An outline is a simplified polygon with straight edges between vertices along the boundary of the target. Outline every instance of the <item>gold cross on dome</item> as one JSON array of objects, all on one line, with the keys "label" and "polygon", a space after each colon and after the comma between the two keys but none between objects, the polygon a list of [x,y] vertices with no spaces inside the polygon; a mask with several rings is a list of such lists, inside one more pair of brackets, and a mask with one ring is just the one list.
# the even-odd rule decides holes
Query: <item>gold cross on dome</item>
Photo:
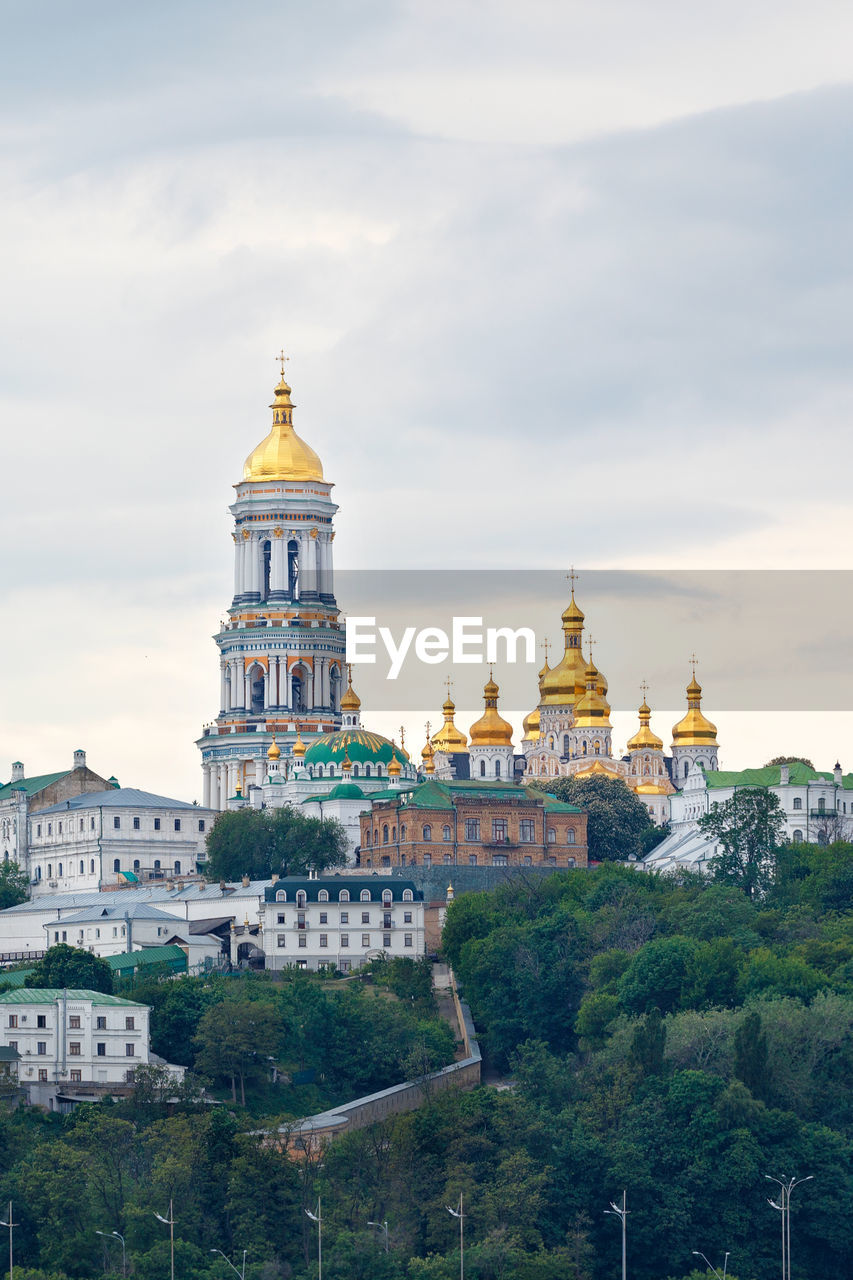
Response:
[{"label": "gold cross on dome", "polygon": [[425,726],[427,743],[430,738],[431,725],[429,721],[427,721]]},{"label": "gold cross on dome", "polygon": [[691,656],[689,660],[691,664],[693,677],[695,680],[696,668],[698,663],[698,659],[694,652]]},{"label": "gold cross on dome", "polygon": [[575,572],[573,564],[570,568],[570,573],[566,577],[571,583],[571,592],[573,597],[574,589],[574,585],[579,575],[578,576]]},{"label": "gold cross on dome", "polygon": [[402,724],[399,729],[401,744],[401,749],[404,750],[405,748],[405,729]]},{"label": "gold cross on dome", "polygon": [[645,678],[640,685],[644,700],[649,689],[649,686]]},{"label": "gold cross on dome", "polygon": [[548,660],[550,645],[549,641],[546,639],[540,644],[540,648],[544,649],[545,655],[545,661],[547,665]]},{"label": "gold cross on dome", "polygon": [[446,685],[448,698],[450,697],[452,682],[451,676],[449,674],[446,680]]},{"label": "gold cross on dome", "polygon": [[280,362],[281,368],[281,375],[284,379],[284,370],[285,362],[289,361],[290,357],[286,356],[282,347],[279,354],[275,359]]},{"label": "gold cross on dome", "polygon": [[589,660],[591,664],[593,660],[593,648],[597,641],[595,641],[589,632],[587,638],[588,639],[589,651]]}]

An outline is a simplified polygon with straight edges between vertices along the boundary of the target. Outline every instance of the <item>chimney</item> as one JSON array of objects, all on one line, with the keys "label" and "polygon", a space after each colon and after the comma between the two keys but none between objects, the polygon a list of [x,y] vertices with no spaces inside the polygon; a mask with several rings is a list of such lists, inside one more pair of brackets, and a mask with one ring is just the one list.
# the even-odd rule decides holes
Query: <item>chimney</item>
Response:
[{"label": "chimney", "polygon": [[242,887],[248,888],[250,884],[250,880],[248,876],[244,874],[241,880]]},{"label": "chimney", "polygon": [[278,881],[279,876],[277,872],[271,872],[271,883],[274,884]]},{"label": "chimney", "polygon": [[73,769],[82,769],[86,767],[86,752],[81,749],[76,749],[73,754]]},{"label": "chimney", "polygon": [[12,763],[12,772],[11,781],[14,782],[22,781],[25,775],[23,762],[17,761]]},{"label": "chimney", "polygon": [[790,769],[788,763],[780,765],[780,785],[785,786],[789,785],[790,777]]},{"label": "chimney", "polygon": [[836,762],[834,769],[834,781],[837,786],[841,786],[843,783],[843,777],[840,762]]}]

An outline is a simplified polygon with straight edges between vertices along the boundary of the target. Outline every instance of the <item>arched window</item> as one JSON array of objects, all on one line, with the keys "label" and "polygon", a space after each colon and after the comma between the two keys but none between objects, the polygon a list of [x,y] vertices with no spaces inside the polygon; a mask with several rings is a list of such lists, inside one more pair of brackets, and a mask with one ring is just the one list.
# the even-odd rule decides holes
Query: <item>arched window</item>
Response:
[{"label": "arched window", "polygon": [[824,797],[820,797],[818,800],[818,811],[822,813],[825,812],[826,802]]},{"label": "arched window", "polygon": [[91,861],[90,859],[90,873],[94,875],[95,869],[95,863],[93,858]]},{"label": "arched window", "polygon": [[567,844],[572,845],[576,844],[576,834],[574,829],[569,829],[567,832]]},{"label": "arched window", "polygon": [[39,882],[42,878],[41,867],[37,865],[36,870],[36,878]]},{"label": "arched window", "polygon": [[392,843],[396,841],[397,836],[396,835],[396,826],[392,826],[391,839]]},{"label": "arched window", "polygon": [[181,864],[180,860],[176,860],[174,864],[174,871],[177,875],[181,873]]},{"label": "arched window", "polygon": [[263,542],[262,547],[262,598],[265,602],[269,598],[270,582],[271,544],[268,540]]},{"label": "arched window", "polygon": [[120,859],[116,858],[113,863],[113,872],[117,874],[120,870]]},{"label": "arched window", "polygon": [[369,828],[365,828],[365,837],[364,842],[366,847],[370,847],[371,841],[371,832]]},{"label": "arched window", "polygon": [[801,829],[795,829],[793,833],[793,840],[797,843],[802,842],[803,838],[803,833]]},{"label": "arched window", "polygon": [[501,763],[500,759],[496,759],[495,764],[495,776],[500,778],[501,774]]},{"label": "arched window", "polygon": [[339,902],[350,902],[350,895],[349,890],[345,889],[339,890]]},{"label": "arched window", "polygon": [[480,776],[485,778],[486,768],[486,763],[484,759],[480,759]]},{"label": "arched window", "polygon": [[351,773],[353,777],[359,777],[359,765],[355,763],[352,767]]},{"label": "arched window", "polygon": [[444,824],[442,831],[442,836],[443,840],[448,841],[451,839],[451,828],[449,824]]},{"label": "arched window", "polygon": [[155,859],[154,864],[154,869],[156,870],[160,870],[161,868],[161,862],[159,859]]},{"label": "arched window", "polygon": [[79,872],[82,876],[84,873],[84,860],[81,859],[79,863]]},{"label": "arched window", "polygon": [[382,832],[383,834],[383,844],[388,844],[389,829],[387,824],[383,824]]},{"label": "arched window", "polygon": [[324,769],[322,765],[319,765],[317,771],[317,777],[321,779],[324,775]]},{"label": "arched window", "polygon": [[296,894],[296,903],[297,907],[305,908],[307,901],[307,896],[305,890],[298,890]]},{"label": "arched window", "polygon": [[405,889],[402,896],[404,901],[413,901],[413,892],[409,889]]},{"label": "arched window", "polygon": [[402,824],[400,828],[400,838],[401,842],[405,841],[407,837],[407,828],[406,824]]},{"label": "arched window", "polygon": [[369,889],[363,889],[360,894],[360,900],[369,902],[371,899],[371,894]]},{"label": "arched window", "polygon": [[320,889],[318,893],[318,902],[329,902],[329,895],[328,890],[324,889]]},{"label": "arched window", "polygon": [[374,828],[373,841],[374,845],[379,844],[379,833],[378,828]]},{"label": "arched window", "polygon": [[383,776],[383,767],[381,764],[377,764],[376,774],[378,778]]},{"label": "arched window", "polygon": [[368,763],[365,767],[365,777],[371,777],[371,767]]},{"label": "arched window", "polygon": [[423,826],[422,837],[423,841],[427,842],[431,841],[431,826],[428,824]]},{"label": "arched window", "polygon": [[563,739],[563,754],[567,757],[570,753],[570,738],[568,734],[564,734]]},{"label": "arched window", "polygon": [[686,759],[683,764],[683,776],[685,779],[688,775],[689,769],[689,763]]},{"label": "arched window", "polygon": [[581,753],[584,757],[588,754],[588,750],[587,741],[583,739],[581,746]]},{"label": "arched window", "polygon": [[802,797],[795,797],[793,801],[793,810],[802,810]]},{"label": "arched window", "polygon": [[594,753],[596,756],[600,755],[601,745],[600,741],[596,740],[594,744]]},{"label": "arched window", "polygon": [[[133,863],[133,869],[136,874],[140,871],[140,859],[135,859]],[[94,862],[92,865],[92,869],[94,872]]]},{"label": "arched window", "polygon": [[383,891],[382,898],[383,905],[388,906],[392,905],[392,892],[389,888]]},{"label": "arched window", "polygon": [[548,828],[547,833],[547,843],[556,843],[556,831],[552,828]]}]

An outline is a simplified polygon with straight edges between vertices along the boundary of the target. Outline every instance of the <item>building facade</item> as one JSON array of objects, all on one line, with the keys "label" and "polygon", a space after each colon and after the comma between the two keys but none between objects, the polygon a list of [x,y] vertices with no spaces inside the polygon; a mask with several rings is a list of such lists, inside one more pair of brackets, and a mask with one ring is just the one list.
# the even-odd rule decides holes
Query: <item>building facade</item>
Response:
[{"label": "building facade", "polygon": [[12,776],[7,784],[0,786],[0,857],[5,861],[14,861],[26,869],[29,855],[29,818],[47,808],[83,794],[101,791],[118,785],[115,779],[104,779],[87,767],[85,750],[76,750],[73,755],[73,768],[53,773],[28,777],[22,762],[17,761],[12,764]]},{"label": "building facade", "polygon": [[206,857],[206,838],[216,816],[215,812],[186,802],[131,788],[114,788],[80,794],[33,813],[29,819],[28,855],[26,865],[33,897],[60,892],[77,892],[109,886],[194,875]]},{"label": "building facade", "polygon": [[276,970],[291,966],[314,970],[329,966],[345,973],[358,968],[366,962],[382,955],[421,958],[425,953],[424,895],[408,880],[376,877],[334,876],[314,879],[284,878],[272,882],[265,891],[263,909],[263,948],[266,968]]}]

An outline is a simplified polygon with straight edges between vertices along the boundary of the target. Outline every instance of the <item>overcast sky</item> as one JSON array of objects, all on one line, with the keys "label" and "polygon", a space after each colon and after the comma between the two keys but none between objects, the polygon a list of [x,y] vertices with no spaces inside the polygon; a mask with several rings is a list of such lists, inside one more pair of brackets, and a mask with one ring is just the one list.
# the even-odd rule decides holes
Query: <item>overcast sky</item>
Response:
[{"label": "overcast sky", "polygon": [[[853,475],[851,323],[853,8],[837,0],[722,0],[710,7],[670,0],[464,0],[117,4],[34,0],[2,6],[0,168],[3,637],[0,665],[0,779],[18,757],[32,774],[64,767],[79,744],[100,773],[188,799],[201,795],[194,737],[218,709],[218,664],[211,637],[232,594],[232,546],[226,509],[245,456],[267,431],[277,349],[288,350],[298,430],[320,454],[340,507],[335,547],[338,567],[849,568],[852,525],[847,476]],[[723,764],[736,767],[802,748],[826,767],[852,743],[853,716],[720,716]],[[380,730],[437,716],[440,679],[418,706],[372,720]],[[631,637],[600,633],[596,660],[605,669]],[[654,723],[667,741],[671,720],[665,708]],[[690,677],[680,645],[672,669]]]}]

